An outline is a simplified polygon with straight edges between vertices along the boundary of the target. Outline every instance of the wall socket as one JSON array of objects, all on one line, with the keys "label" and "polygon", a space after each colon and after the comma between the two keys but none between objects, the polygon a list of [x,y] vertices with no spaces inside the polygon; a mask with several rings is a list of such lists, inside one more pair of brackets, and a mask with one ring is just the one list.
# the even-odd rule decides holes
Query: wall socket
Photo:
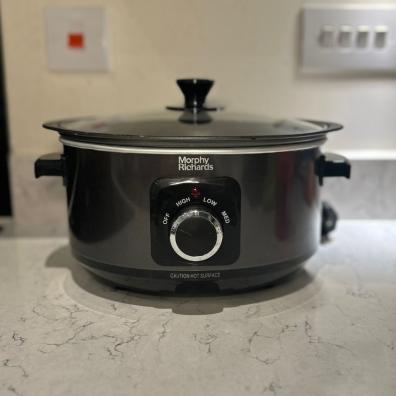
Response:
[{"label": "wall socket", "polygon": [[302,12],[302,40],[301,67],[304,72],[364,71],[396,71],[396,5],[358,5],[350,4],[330,6],[329,5],[305,5]]},{"label": "wall socket", "polygon": [[99,72],[108,71],[110,67],[108,49],[107,26],[105,10],[99,7],[86,8],[70,7],[60,7],[52,6],[45,9],[44,18],[45,16],[48,66],[51,71],[76,72]]}]

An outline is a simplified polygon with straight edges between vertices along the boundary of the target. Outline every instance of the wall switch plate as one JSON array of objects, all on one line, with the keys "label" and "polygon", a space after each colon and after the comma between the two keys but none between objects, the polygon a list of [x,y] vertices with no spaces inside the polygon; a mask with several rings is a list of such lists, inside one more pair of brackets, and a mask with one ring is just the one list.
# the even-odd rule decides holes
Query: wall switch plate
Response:
[{"label": "wall switch plate", "polygon": [[48,64],[49,69],[53,71],[108,71],[110,67],[108,48],[107,28],[105,11],[101,8],[80,8],[58,7],[49,7],[45,9],[45,17]]},{"label": "wall switch plate", "polygon": [[396,71],[396,5],[377,5],[373,4],[363,5],[348,4],[326,5],[318,5],[307,5],[303,7],[302,18],[301,68],[305,72],[369,71]]}]

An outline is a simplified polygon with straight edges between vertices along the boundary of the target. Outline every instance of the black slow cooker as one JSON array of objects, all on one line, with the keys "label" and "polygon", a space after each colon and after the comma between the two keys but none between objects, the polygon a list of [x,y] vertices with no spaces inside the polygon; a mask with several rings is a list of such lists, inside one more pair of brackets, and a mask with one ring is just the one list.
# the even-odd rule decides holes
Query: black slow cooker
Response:
[{"label": "black slow cooker", "polygon": [[185,106],[168,108],[157,114],[129,117],[71,119],[46,123],[43,127],[59,132],[64,154],[43,156],[35,162],[36,177],[47,175],[61,175],[66,186],[71,250],[84,267],[99,276],[120,286],[148,292],[209,291],[232,292],[270,284],[298,269],[317,249],[321,234],[321,215],[320,186],[326,176],[350,176],[350,165],[344,157],[321,154],[320,148],[326,140],[327,133],[341,129],[339,124],[318,121],[271,119],[251,115],[229,114],[226,110],[205,106],[205,98],[213,84],[212,80],[184,79],[177,82],[185,97]]}]

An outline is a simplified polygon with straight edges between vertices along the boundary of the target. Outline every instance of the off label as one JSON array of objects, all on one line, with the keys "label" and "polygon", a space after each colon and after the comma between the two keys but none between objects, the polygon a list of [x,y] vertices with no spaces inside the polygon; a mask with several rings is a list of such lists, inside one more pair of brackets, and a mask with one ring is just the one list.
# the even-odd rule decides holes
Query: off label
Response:
[{"label": "off label", "polygon": [[165,213],[164,217],[163,218],[162,223],[163,225],[167,225],[169,221],[170,215],[169,213]]}]

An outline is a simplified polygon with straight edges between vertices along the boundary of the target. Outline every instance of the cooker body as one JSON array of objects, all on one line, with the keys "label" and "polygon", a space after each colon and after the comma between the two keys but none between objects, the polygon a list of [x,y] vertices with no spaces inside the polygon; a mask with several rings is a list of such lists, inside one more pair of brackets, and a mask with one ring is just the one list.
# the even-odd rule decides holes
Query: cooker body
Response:
[{"label": "cooker body", "polygon": [[[205,154],[179,151],[164,153],[160,150],[147,153],[102,151],[65,145],[64,156],[71,248],[74,255],[86,268],[114,283],[135,289],[153,292],[167,292],[196,290],[233,291],[269,284],[297,269],[316,251],[320,237],[320,189],[315,165],[320,154],[318,147],[290,151],[247,154],[235,152]],[[220,250],[207,259],[192,261],[179,256],[172,245],[170,236],[178,218],[185,219],[188,213],[209,213],[219,224],[223,231]]]}]

